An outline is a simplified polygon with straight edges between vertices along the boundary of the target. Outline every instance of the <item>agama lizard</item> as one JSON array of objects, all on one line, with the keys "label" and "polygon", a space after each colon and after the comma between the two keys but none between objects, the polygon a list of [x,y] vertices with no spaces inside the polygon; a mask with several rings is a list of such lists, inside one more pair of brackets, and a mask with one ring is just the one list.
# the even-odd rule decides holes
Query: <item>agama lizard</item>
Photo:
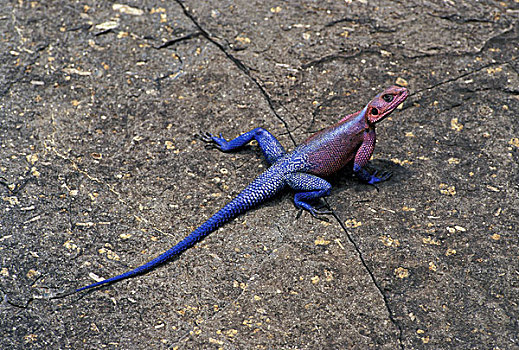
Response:
[{"label": "agama lizard", "polygon": [[121,280],[146,272],[184,251],[233,218],[272,197],[287,186],[296,191],[294,202],[296,207],[306,210],[314,216],[327,213],[316,208],[311,204],[316,200],[330,194],[331,184],[321,177],[335,173],[353,160],[353,171],[360,180],[372,184],[387,180],[392,174],[388,172],[370,174],[365,168],[374,151],[375,141],[375,124],[386,117],[408,97],[408,91],[405,87],[391,86],[378,95],[361,110],[345,117],[335,124],[314,134],[291,152],[287,153],[277,139],[263,128],[256,128],[230,141],[207,133],[202,136],[203,141],[213,144],[217,148],[224,152],[236,150],[253,140],[257,141],[267,161],[271,166],[254,180],[230,202],[179,243],[149,262],[125,273],[89,285],[76,290],[73,293]]}]

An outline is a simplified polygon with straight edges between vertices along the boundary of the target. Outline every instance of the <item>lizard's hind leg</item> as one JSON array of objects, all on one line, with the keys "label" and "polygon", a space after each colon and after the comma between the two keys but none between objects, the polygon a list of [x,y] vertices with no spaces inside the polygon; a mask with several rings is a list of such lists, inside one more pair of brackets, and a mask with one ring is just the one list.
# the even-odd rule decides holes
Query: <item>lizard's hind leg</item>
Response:
[{"label": "lizard's hind leg", "polygon": [[304,209],[311,213],[314,216],[333,213],[329,210],[316,209],[311,203],[318,199],[329,195],[332,187],[329,182],[317,176],[305,173],[292,173],[287,179],[287,185],[297,191],[302,191],[296,193],[294,197],[294,204],[299,208]]},{"label": "lizard's hind leg", "polygon": [[232,151],[241,148],[252,140],[256,140],[264,155],[268,163],[271,164],[275,162],[286,153],[283,147],[276,138],[265,129],[263,128],[256,128],[239,136],[232,140],[228,141],[220,135],[219,137],[213,135],[209,133],[204,133],[201,135],[203,142],[214,143],[218,149],[224,152]]}]

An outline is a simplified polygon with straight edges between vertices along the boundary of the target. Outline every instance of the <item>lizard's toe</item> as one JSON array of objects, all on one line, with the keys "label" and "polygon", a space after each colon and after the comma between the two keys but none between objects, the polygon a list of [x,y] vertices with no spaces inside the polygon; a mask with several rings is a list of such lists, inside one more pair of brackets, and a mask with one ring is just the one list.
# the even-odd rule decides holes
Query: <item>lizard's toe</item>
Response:
[{"label": "lizard's toe", "polygon": [[226,143],[225,138],[224,140],[222,136],[220,133],[220,137],[217,137],[212,134],[208,132],[201,132],[200,135],[200,139],[204,142],[206,143],[205,148],[208,149],[215,149],[222,150],[223,145],[227,144]]},{"label": "lizard's toe", "polygon": [[323,216],[325,215],[329,215],[334,213],[329,209],[317,209],[313,208],[310,210],[308,210],[313,217],[324,221],[329,221],[327,217]]},{"label": "lizard's toe", "polygon": [[388,179],[392,176],[392,173],[387,171],[382,171],[384,172],[379,171],[375,171],[371,176],[368,182],[368,183],[373,185],[374,184],[379,183]]},{"label": "lizard's toe", "polygon": [[204,148],[208,150],[215,149],[220,149],[216,144],[210,143],[206,143],[204,146]]},{"label": "lizard's toe", "polygon": [[388,179],[392,176],[392,172],[386,171],[387,172],[383,172],[380,176],[381,177],[379,177],[381,181],[384,181]]},{"label": "lizard's toe", "polygon": [[199,135],[200,139],[204,142],[210,143],[214,142],[212,133],[206,132],[201,131]]},{"label": "lizard's toe", "polygon": [[325,215],[333,214],[333,210],[332,212],[327,205],[323,205],[318,207],[315,207],[307,203],[302,202],[304,203],[299,203],[299,205],[295,205],[301,210],[297,216],[298,218],[301,214],[302,210],[304,210],[308,212],[314,217],[319,219],[323,219],[322,216]]}]

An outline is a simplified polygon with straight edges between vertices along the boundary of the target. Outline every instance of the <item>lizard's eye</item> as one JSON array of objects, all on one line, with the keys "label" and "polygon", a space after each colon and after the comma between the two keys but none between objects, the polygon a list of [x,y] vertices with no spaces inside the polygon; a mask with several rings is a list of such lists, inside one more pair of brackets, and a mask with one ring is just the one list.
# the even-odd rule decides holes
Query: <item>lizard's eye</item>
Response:
[{"label": "lizard's eye", "polygon": [[387,94],[386,94],[382,96],[383,100],[388,103],[390,103],[393,99],[394,98],[393,95]]},{"label": "lizard's eye", "polygon": [[373,107],[371,110],[371,114],[374,115],[378,115],[379,112],[377,108]]}]

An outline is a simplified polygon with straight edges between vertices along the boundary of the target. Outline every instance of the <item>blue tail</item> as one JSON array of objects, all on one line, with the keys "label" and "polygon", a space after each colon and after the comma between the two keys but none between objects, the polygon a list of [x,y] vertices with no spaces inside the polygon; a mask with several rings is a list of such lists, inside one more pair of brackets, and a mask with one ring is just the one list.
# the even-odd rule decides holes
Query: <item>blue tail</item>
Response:
[{"label": "blue tail", "polygon": [[284,187],[284,181],[282,176],[271,168],[257,178],[232,200],[204,223],[176,245],[149,262],[134,269],[114,277],[100,281],[78,289],[74,292],[77,292],[125,279],[148,271],[163,263],[191,247],[206,236],[233,218],[273,196]]}]

